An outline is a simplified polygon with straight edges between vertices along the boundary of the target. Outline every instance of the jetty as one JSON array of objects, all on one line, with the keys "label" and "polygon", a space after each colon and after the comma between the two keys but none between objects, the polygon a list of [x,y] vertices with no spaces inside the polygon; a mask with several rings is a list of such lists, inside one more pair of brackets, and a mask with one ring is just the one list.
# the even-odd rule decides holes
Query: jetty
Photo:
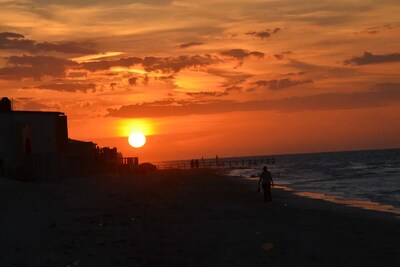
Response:
[{"label": "jetty", "polygon": [[217,159],[219,158],[209,159],[197,159],[198,165],[192,165],[190,160],[186,160],[166,162],[161,162],[156,165],[158,169],[180,169],[203,168],[246,168],[254,166],[263,164],[267,165],[271,164],[275,164],[275,157],[256,157],[252,158],[225,158]]}]

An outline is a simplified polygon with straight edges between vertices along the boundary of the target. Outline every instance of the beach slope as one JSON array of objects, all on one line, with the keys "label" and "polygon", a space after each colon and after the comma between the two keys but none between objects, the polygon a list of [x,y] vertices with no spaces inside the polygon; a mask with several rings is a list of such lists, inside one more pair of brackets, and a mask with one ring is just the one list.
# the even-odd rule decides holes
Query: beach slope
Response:
[{"label": "beach slope", "polygon": [[264,203],[262,194],[256,192],[256,182],[220,175],[211,170],[163,170],[147,175],[107,175],[68,180],[55,184],[26,183],[0,179],[0,196],[1,228],[0,245],[1,252],[0,266],[266,266],[400,266],[400,249],[398,245],[400,234],[400,221],[394,214],[370,211],[298,196],[278,189],[273,189],[273,203]]}]

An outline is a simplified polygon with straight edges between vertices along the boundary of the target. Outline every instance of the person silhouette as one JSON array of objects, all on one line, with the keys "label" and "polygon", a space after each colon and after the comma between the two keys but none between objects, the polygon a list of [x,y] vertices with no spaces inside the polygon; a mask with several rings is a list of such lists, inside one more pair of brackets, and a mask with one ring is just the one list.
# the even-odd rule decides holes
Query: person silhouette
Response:
[{"label": "person silhouette", "polygon": [[260,184],[261,184],[263,189],[264,195],[264,201],[267,202],[272,201],[271,191],[271,187],[275,186],[274,185],[274,184],[271,173],[269,172],[267,167],[265,166],[263,167],[263,171],[260,175],[260,178],[258,184],[258,192],[260,192]]},{"label": "person silhouette", "polygon": [[199,162],[196,158],[195,161],[195,166],[197,170],[199,167]]}]

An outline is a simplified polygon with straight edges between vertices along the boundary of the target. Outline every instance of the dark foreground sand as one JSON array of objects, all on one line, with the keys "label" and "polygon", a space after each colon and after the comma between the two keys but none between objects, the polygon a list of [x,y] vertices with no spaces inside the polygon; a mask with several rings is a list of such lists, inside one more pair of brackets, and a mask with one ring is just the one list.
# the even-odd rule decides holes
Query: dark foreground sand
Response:
[{"label": "dark foreground sand", "polygon": [[246,181],[236,178],[218,176],[207,170],[171,170],[140,177],[108,176],[68,180],[57,184],[37,184],[0,180],[0,266],[245,266],[400,266],[400,219],[392,214],[364,210],[297,196],[281,190],[273,190],[274,203],[265,204],[261,194],[257,194],[254,181]]}]

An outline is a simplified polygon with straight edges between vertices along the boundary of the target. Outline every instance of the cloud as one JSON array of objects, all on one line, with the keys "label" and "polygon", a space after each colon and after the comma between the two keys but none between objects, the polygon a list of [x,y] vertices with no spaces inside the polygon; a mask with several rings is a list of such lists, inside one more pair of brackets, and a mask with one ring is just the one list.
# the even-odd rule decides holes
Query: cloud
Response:
[{"label": "cloud", "polygon": [[11,67],[6,67],[0,68],[0,79],[7,80],[20,80],[26,78],[32,78],[38,80],[45,76],[58,77],[65,77],[67,68],[76,67],[78,63],[67,59],[63,59],[50,56],[30,56],[24,55],[22,56],[14,56],[6,57],[6,63]]},{"label": "cloud", "polygon": [[385,83],[379,83],[373,86],[372,89],[375,90],[383,92],[388,91],[392,91],[399,90],[400,92],[400,83],[394,83],[389,82]]},{"label": "cloud", "polygon": [[278,60],[283,60],[287,54],[288,55],[292,54],[292,52],[290,51],[285,51],[283,52],[282,52],[278,54],[274,54],[274,57]]},{"label": "cloud", "polygon": [[80,68],[93,72],[111,69],[113,67],[130,67],[136,65],[142,66],[144,70],[148,72],[160,72],[169,74],[173,74],[185,69],[195,68],[197,69],[224,62],[224,59],[220,56],[228,57],[231,59],[242,61],[246,58],[253,56],[253,57],[260,58],[264,57],[264,53],[256,51],[250,51],[242,49],[233,49],[221,52],[219,55],[202,54],[196,55],[183,55],[172,57],[159,57],[149,56],[141,58],[139,57],[128,57],[115,60],[99,60],[80,63]]},{"label": "cloud", "polygon": [[277,90],[295,86],[297,85],[309,83],[313,83],[314,82],[310,79],[304,80],[293,80],[289,78],[283,78],[285,79],[273,80],[261,80],[251,83],[259,87],[267,87],[271,90]]},{"label": "cloud", "polygon": [[13,99],[14,105],[18,107],[18,109],[27,110],[53,110],[53,111],[58,109],[54,106],[49,106],[42,103],[42,101],[33,99],[34,98],[15,98]]},{"label": "cloud", "polygon": [[92,72],[104,70],[107,70],[113,67],[129,67],[135,65],[140,64],[144,61],[143,60],[142,58],[134,57],[125,57],[127,58],[122,58],[115,60],[102,60],[98,61],[86,62],[81,63],[81,67],[87,70]]},{"label": "cloud", "polygon": [[207,71],[209,74],[224,78],[226,80],[224,83],[220,84],[220,87],[224,87],[226,92],[236,91],[240,92],[242,89],[240,85],[244,83],[248,79],[252,77],[253,77],[253,75],[248,73],[229,70],[223,69],[213,68],[209,68]]},{"label": "cloud", "polygon": [[382,32],[392,31],[393,27],[391,24],[383,24],[385,25],[381,25],[365,28],[364,30],[352,33],[355,35],[361,35],[365,34],[369,35],[378,34]]},{"label": "cloud", "polygon": [[340,77],[349,76],[353,76],[356,72],[357,74],[358,70],[354,68],[342,67],[332,66],[322,65],[312,64],[300,61],[294,60],[290,60],[290,62],[285,66],[302,70],[299,72],[308,73],[309,73],[313,75],[313,77],[320,78],[333,77],[342,76]]},{"label": "cloud", "polygon": [[167,82],[172,80],[176,78],[175,77],[174,75],[169,75],[165,76],[155,76],[154,79],[157,80],[163,81]]},{"label": "cloud", "polygon": [[102,60],[98,61],[88,62],[81,63],[81,68],[88,70],[93,72],[98,71],[111,69],[113,67],[130,67],[136,65],[141,65],[147,72],[154,71],[160,71],[166,73],[175,73],[187,68],[196,67],[201,67],[210,65],[222,61],[214,56],[206,54],[202,55],[195,55],[193,56],[183,55],[175,57],[153,57],[151,56],[142,58],[136,57],[131,57],[123,58],[116,60]]},{"label": "cloud", "polygon": [[395,53],[383,55],[375,55],[369,52],[364,52],[364,54],[363,55],[359,57],[355,56],[350,59],[344,60],[344,64],[347,65],[363,65],[372,64],[385,63],[396,62],[400,61],[400,53]]},{"label": "cloud", "polygon": [[265,54],[261,52],[255,51],[250,51],[242,49],[232,49],[226,51],[220,52],[221,55],[234,58],[241,61],[242,60],[251,56],[253,56],[259,58],[263,58]]},{"label": "cloud", "polygon": [[281,29],[280,28],[276,28],[272,30],[268,29],[264,31],[257,31],[247,32],[246,35],[249,35],[263,39],[269,38],[274,34],[278,33]]},{"label": "cloud", "polygon": [[233,91],[242,92],[240,91],[244,88],[240,86],[238,86],[232,85],[234,86],[229,86],[225,88],[226,91],[224,92],[228,93]]},{"label": "cloud", "polygon": [[144,86],[148,86],[149,82],[149,78],[146,74],[144,77],[143,75],[142,82]]},{"label": "cloud", "polygon": [[26,87],[23,89],[28,89],[32,88],[37,89],[51,90],[63,92],[82,92],[86,93],[89,89],[90,90],[95,93],[96,89],[96,84],[92,83],[52,83],[54,84],[49,84],[41,85],[33,87],[26,88]]},{"label": "cloud", "polygon": [[221,100],[204,103],[185,101],[176,101],[172,99],[168,99],[168,101],[154,102],[146,102],[139,104],[129,105],[123,106],[118,109],[108,109],[108,116],[113,117],[135,118],[152,117],[164,117],[193,115],[216,114],[220,113],[254,111],[269,111],[288,112],[311,111],[362,109],[362,108],[381,107],[400,104],[400,85],[396,84],[388,90],[380,85],[375,89],[362,92],[351,93],[347,94],[343,93],[328,93],[309,96],[300,96],[271,100],[262,100],[256,101],[238,102],[227,100]]},{"label": "cloud", "polygon": [[128,83],[133,86],[136,86],[137,85],[138,77],[132,77],[128,79]]},{"label": "cloud", "polygon": [[354,20],[354,16],[349,15],[351,14],[340,13],[323,12],[319,13],[316,13],[306,14],[295,16],[291,16],[291,18],[295,21],[303,21],[311,23],[316,25],[323,26],[338,25],[347,23]]},{"label": "cloud", "polygon": [[213,56],[208,54],[202,55],[195,55],[193,56],[183,55],[175,57],[167,57],[163,58],[153,57],[145,57],[143,61],[143,66],[146,71],[161,71],[165,73],[175,73],[181,71],[179,70],[195,67],[201,67],[208,66],[215,63],[221,62],[221,60]]},{"label": "cloud", "polygon": [[198,92],[187,92],[186,95],[197,97],[198,96],[203,97],[201,96],[206,96],[219,97],[228,95],[228,92],[224,91],[226,92],[209,91],[202,91]]},{"label": "cloud", "polygon": [[24,35],[16,33],[8,32],[2,32],[0,35],[0,49],[16,50],[20,50],[31,53],[46,52],[54,51],[69,54],[92,54],[98,52],[93,48],[93,44],[86,43],[66,42],[59,42],[55,43],[49,42],[37,42],[33,40],[25,39]]},{"label": "cloud", "polygon": [[187,48],[189,47],[202,45],[205,43],[199,42],[188,42],[190,43],[185,43],[178,46],[181,48]]},{"label": "cloud", "polygon": [[88,75],[86,74],[88,73],[84,72],[72,71],[74,72],[70,72],[66,75],[70,78],[78,78],[85,77]]},{"label": "cloud", "polygon": [[70,6],[75,7],[98,6],[106,6],[110,5],[114,6],[119,5],[124,5],[137,3],[149,5],[167,5],[172,3],[172,0],[115,0],[111,2],[107,0],[84,0],[86,1],[78,0],[70,0],[66,1],[62,0],[36,0],[33,2],[41,4],[45,6],[51,5]]},{"label": "cloud", "polygon": [[284,76],[298,76],[306,74],[306,72],[302,71],[298,72],[291,72],[283,74],[281,75]]}]

